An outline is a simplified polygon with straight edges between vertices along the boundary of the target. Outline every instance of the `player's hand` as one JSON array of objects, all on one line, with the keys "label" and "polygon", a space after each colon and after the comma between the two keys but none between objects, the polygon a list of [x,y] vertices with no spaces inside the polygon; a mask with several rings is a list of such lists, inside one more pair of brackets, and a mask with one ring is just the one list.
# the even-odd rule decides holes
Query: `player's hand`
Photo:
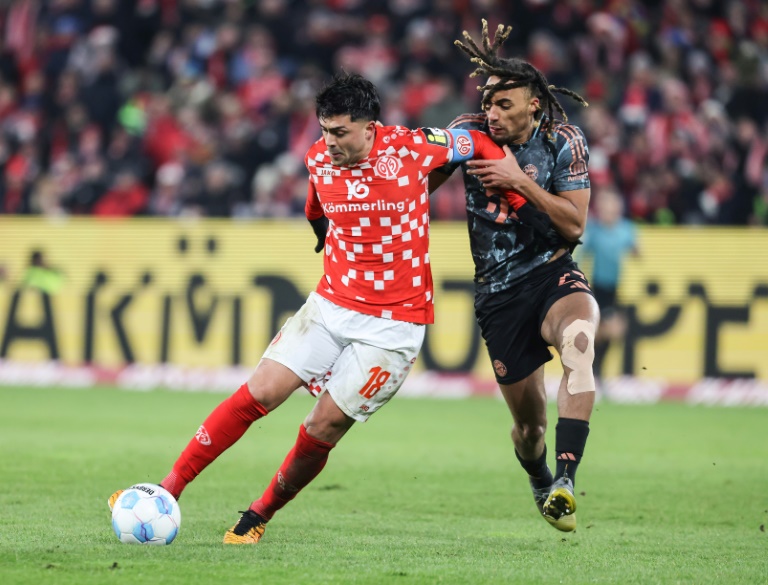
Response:
[{"label": "player's hand", "polygon": [[505,154],[504,158],[498,159],[471,160],[466,163],[468,167],[467,173],[471,175],[477,176],[484,188],[488,189],[507,190],[513,190],[517,191],[521,181],[527,177],[520,167],[515,156],[507,145],[503,145],[503,150]]},{"label": "player's hand", "polygon": [[315,253],[319,253],[325,247],[325,241],[329,223],[327,217],[323,215],[320,218],[309,221],[317,238],[317,243],[314,249]]}]

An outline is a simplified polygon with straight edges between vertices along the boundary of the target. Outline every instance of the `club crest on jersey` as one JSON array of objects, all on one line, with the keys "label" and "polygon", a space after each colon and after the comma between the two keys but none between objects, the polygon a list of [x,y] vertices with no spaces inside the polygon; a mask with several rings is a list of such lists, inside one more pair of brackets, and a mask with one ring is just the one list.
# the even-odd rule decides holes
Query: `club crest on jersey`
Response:
[{"label": "club crest on jersey", "polygon": [[531,179],[535,181],[538,177],[538,170],[536,166],[532,164],[527,164],[523,169],[523,170],[527,176],[528,175]]},{"label": "club crest on jersey", "polygon": [[447,148],[449,147],[449,141],[446,132],[440,129],[432,128],[423,128],[422,131],[423,131],[428,143],[443,146]]},{"label": "club crest on jersey", "polygon": [[456,140],[456,150],[463,156],[467,156],[471,152],[472,148],[472,143],[468,137],[463,135],[459,135]]},{"label": "club crest on jersey", "polygon": [[338,169],[319,167],[317,167],[316,170],[318,176],[333,176],[337,177],[341,175],[341,171]]},{"label": "club crest on jersey", "polygon": [[374,171],[375,175],[388,180],[396,178],[403,165],[401,160],[396,157],[386,155],[379,158],[374,166]]},{"label": "club crest on jersey", "polygon": [[499,360],[493,360],[493,366],[497,376],[502,377],[507,374],[507,369],[504,363]]}]

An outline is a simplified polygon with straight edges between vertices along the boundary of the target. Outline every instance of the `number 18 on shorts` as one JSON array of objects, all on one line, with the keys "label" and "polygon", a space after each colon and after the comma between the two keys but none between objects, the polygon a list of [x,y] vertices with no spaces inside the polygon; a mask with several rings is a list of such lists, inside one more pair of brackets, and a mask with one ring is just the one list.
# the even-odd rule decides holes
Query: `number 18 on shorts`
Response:
[{"label": "number 18 on shorts", "polygon": [[279,362],[295,372],[305,383],[312,394],[317,395],[325,389],[342,411],[353,419],[363,422],[391,398],[399,389],[414,365],[424,339],[425,329],[423,325],[382,318],[364,314],[336,305],[312,292],[307,301],[299,311],[287,321],[262,357]]}]

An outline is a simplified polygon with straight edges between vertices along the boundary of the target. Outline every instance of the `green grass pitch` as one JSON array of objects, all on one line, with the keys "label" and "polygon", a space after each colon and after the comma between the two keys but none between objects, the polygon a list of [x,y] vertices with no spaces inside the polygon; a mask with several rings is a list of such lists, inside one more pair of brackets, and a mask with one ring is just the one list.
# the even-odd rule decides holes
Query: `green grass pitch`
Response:
[{"label": "green grass pitch", "polygon": [[[765,409],[694,407],[677,404],[635,406],[601,403],[596,406],[585,459],[578,475],[578,530],[570,534],[559,533],[538,517],[525,478],[514,457],[509,435],[511,420],[502,401],[494,399],[440,400],[396,398],[365,425],[356,425],[334,451],[324,472],[270,523],[262,543],[249,547],[226,547],[220,543],[224,532],[262,491],[294,441],[300,423],[314,401],[298,393],[269,417],[257,422],[242,439],[189,486],[180,502],[183,516],[179,537],[167,548],[119,544],[111,529],[106,500],[113,490],[135,482],[160,481],[206,414],[225,396],[158,391],[142,393],[102,388],[87,390],[0,387],[0,584],[212,583],[323,584],[493,584],[497,583],[750,584],[768,583],[768,414]],[[557,413],[550,411],[550,454]]]}]

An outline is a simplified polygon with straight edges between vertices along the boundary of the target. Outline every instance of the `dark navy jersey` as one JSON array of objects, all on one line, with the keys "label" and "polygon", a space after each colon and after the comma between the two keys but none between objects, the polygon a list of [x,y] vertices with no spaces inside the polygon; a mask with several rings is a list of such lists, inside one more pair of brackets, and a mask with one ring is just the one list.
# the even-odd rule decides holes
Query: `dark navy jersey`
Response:
[{"label": "dark navy jersey", "polygon": [[[475,266],[476,292],[491,293],[510,288],[522,276],[548,261],[559,248],[571,246],[552,227],[545,236],[533,231],[533,237],[520,238],[522,230],[531,229],[522,225],[503,197],[486,191],[476,176],[467,174],[467,165],[461,162],[466,195],[466,206],[471,250]],[[560,192],[589,188],[588,165],[589,153],[584,135],[577,126],[554,121],[554,142],[547,138],[550,121],[543,115],[541,123],[527,143],[510,146],[521,169],[541,187],[554,195]],[[485,113],[460,115],[450,124],[448,128],[489,131]],[[436,171],[451,175],[459,164],[447,164]]]}]

